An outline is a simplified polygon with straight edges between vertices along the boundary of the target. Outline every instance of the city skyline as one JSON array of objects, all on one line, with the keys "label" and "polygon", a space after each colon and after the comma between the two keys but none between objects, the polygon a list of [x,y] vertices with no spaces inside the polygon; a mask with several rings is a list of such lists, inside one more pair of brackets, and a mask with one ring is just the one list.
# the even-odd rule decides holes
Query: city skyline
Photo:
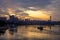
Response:
[{"label": "city skyline", "polygon": [[[6,17],[6,20],[9,20],[11,16],[13,16],[15,19],[15,17],[19,20],[26,20],[24,19],[31,20],[37,20],[46,21],[50,20],[50,18],[47,20],[39,18],[31,17],[32,16],[27,17],[23,17],[19,15],[20,16],[17,15],[1,15],[0,18],[1,21],[4,17],[5,20]],[[52,19],[51,18],[51,20],[52,20]]]}]

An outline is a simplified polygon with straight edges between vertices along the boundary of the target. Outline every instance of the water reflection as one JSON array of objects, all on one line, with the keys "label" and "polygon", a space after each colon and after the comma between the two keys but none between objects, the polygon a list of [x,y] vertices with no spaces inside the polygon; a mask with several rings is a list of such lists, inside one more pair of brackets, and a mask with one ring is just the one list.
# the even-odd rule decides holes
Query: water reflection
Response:
[{"label": "water reflection", "polygon": [[13,24],[14,25],[10,25],[9,28],[9,32],[12,36],[14,33],[17,33],[17,26]]},{"label": "water reflection", "polygon": [[3,40],[1,39],[12,40],[16,40],[14,39],[18,40],[16,39],[21,40],[59,40],[60,38],[59,39],[60,35],[60,26],[51,26],[51,30],[49,26],[43,25],[45,26],[41,25],[29,25],[19,26],[12,24],[14,25],[7,25],[3,27],[0,27],[0,39]]},{"label": "water reflection", "polygon": [[5,26],[4,27],[0,27],[0,35],[4,35],[5,33],[8,28]]}]

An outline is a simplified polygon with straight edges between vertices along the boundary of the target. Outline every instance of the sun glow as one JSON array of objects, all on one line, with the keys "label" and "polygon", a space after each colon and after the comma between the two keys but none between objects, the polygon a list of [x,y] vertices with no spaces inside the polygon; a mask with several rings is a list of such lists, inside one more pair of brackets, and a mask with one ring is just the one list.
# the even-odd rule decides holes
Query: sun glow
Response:
[{"label": "sun glow", "polygon": [[24,11],[29,14],[29,16],[42,19],[44,20],[48,20],[49,18],[49,16],[46,11],[40,11],[42,10],[36,11],[26,10],[28,11]]},{"label": "sun glow", "polygon": [[9,15],[15,15],[15,11],[12,9],[8,8],[8,11]]},{"label": "sun glow", "polygon": [[[21,19],[19,18],[27,19],[31,19],[34,18],[32,19],[44,20],[49,20],[50,15],[49,14],[50,12],[39,10],[34,11],[32,10],[26,10],[23,12],[28,14],[28,16],[24,16],[20,15],[21,13],[17,14],[18,16],[19,14],[18,18]],[[15,10],[14,10],[10,8],[8,8],[8,11],[9,15],[15,15],[16,16],[16,14]],[[32,17],[33,18],[31,18],[31,17]]]}]

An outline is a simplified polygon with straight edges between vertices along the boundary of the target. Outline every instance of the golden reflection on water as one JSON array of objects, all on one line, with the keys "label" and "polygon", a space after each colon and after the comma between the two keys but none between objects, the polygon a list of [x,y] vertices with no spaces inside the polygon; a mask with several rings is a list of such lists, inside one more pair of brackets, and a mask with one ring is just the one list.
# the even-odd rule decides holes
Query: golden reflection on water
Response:
[{"label": "golden reflection on water", "polygon": [[[34,39],[44,39],[47,40],[47,39],[52,39],[52,40],[56,38],[58,38],[58,35],[55,34],[55,33],[51,32],[51,30],[53,30],[54,29],[55,30],[54,27],[52,27],[53,29],[50,30],[48,26],[45,26],[45,27],[43,31],[40,31],[39,29],[37,29],[38,26],[35,25],[33,26],[31,24],[30,26],[20,26],[17,28],[17,33],[14,33],[12,36],[9,32],[9,29],[8,30],[7,29],[5,35],[3,37],[7,39],[24,39],[24,38],[31,39],[32,40],[34,38]],[[56,28],[58,28],[57,26]],[[58,29],[59,30],[59,29]],[[59,37],[60,37],[60,36]]]}]

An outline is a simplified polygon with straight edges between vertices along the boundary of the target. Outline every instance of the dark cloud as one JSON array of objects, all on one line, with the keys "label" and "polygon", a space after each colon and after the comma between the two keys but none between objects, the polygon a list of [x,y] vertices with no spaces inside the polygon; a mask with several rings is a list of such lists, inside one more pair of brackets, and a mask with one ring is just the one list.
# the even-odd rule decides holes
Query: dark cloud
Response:
[{"label": "dark cloud", "polygon": [[59,16],[60,18],[60,0],[53,0],[52,3],[53,4],[51,4],[47,7],[46,8],[47,11],[51,11],[52,13],[51,12],[52,20],[60,20]]},{"label": "dark cloud", "polygon": [[21,10],[15,10],[15,13],[20,13],[24,11]]},{"label": "dark cloud", "polygon": [[[0,4],[2,7],[6,6],[7,7],[13,5],[19,5],[23,7],[28,7],[33,6],[40,7],[44,7],[52,3],[51,2],[50,0],[0,0]],[[5,6],[2,6],[3,5]]]},{"label": "dark cloud", "polygon": [[4,10],[0,10],[0,15],[5,15],[3,14],[8,15],[10,14],[8,12]]},{"label": "dark cloud", "polygon": [[0,0],[0,4],[2,4],[3,0]]},{"label": "dark cloud", "polygon": [[2,12],[0,9],[0,14],[4,14],[6,12]]},{"label": "dark cloud", "polygon": [[8,12],[6,10],[2,9],[0,9],[0,14],[8,14]]},{"label": "dark cloud", "polygon": [[49,0],[15,0],[15,2],[18,2],[22,5],[20,6],[27,7],[31,7],[29,6],[38,7],[45,7],[50,4],[51,4],[51,1]]}]

